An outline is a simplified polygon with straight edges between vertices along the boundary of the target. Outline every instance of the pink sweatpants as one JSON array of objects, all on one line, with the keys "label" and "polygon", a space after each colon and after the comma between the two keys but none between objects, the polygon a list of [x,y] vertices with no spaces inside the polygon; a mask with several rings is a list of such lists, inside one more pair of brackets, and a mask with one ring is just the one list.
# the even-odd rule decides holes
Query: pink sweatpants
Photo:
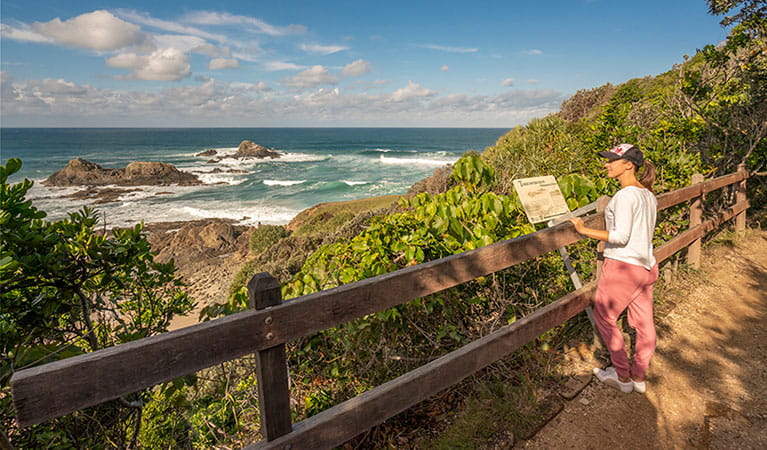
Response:
[{"label": "pink sweatpants", "polygon": [[[649,271],[644,267],[606,258],[603,265],[595,296],[594,318],[601,335],[610,353],[612,363],[620,377],[632,376],[636,379],[643,379],[647,370],[656,345],[656,335],[653,317],[653,285],[658,277],[658,268],[657,264]],[[619,315],[628,307],[628,324],[636,330],[636,340],[633,364],[629,365],[623,336],[616,323]]]}]

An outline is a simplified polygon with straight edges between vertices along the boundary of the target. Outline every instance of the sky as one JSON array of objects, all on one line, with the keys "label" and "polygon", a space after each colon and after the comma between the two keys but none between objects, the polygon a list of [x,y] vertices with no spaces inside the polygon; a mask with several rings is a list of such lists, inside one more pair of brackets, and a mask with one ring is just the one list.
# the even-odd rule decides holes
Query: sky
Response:
[{"label": "sky", "polygon": [[1,125],[7,127],[513,127],[557,111],[563,101],[578,90],[663,73],[703,46],[720,42],[727,36],[717,17],[708,14],[706,0],[690,0],[410,1],[330,1],[152,1],[4,0],[0,3]]}]

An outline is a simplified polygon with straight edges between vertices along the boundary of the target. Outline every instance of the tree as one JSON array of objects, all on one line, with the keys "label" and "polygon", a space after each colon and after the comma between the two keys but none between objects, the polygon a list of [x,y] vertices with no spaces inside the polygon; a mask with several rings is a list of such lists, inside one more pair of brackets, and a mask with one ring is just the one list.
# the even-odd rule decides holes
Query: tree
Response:
[{"label": "tree", "polygon": [[720,22],[722,26],[729,26],[733,24],[738,24],[743,26],[743,31],[753,38],[764,37],[767,30],[767,4],[762,0],[708,0],[709,8],[709,12],[714,15],[728,14]]},{"label": "tree", "polygon": [[721,22],[723,26],[735,25],[724,43],[716,46],[709,45],[698,51],[694,57],[678,68],[678,104],[682,115],[691,115],[693,119],[703,120],[707,126],[701,146],[703,159],[725,172],[733,170],[738,163],[745,163],[753,171],[762,170],[767,163],[767,72],[767,5],[763,1],[747,0],[708,0],[711,14],[729,14]]},{"label": "tree", "polygon": [[86,207],[62,220],[50,221],[25,197],[33,182],[28,180],[15,184],[8,184],[8,178],[22,167],[19,159],[9,159],[0,169],[0,365],[0,409],[2,416],[0,427],[8,430],[15,446],[29,448],[44,445],[87,447],[92,443],[108,443],[124,447],[135,445],[145,393],[140,393],[21,431],[13,425],[8,383],[13,372],[28,367],[134,340],[166,331],[173,315],[188,313],[195,304],[182,289],[183,284],[175,275],[174,262],[158,263],[140,224],[128,229],[98,230],[97,211]]}]

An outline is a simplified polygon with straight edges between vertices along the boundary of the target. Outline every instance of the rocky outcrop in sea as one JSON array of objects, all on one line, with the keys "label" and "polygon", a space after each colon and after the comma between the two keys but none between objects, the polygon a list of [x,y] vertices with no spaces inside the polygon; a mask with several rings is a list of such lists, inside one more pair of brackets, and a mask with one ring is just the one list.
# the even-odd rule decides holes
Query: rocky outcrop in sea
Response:
[{"label": "rocky outcrop in sea", "polygon": [[255,143],[249,140],[243,140],[240,144],[237,151],[234,156],[238,158],[247,157],[266,158],[266,157],[274,159],[278,158],[282,155],[276,151]]},{"label": "rocky outcrop in sea", "polygon": [[129,186],[140,186],[144,185],[159,186],[177,185],[184,186],[198,185],[203,183],[195,175],[181,171],[171,164],[160,162],[131,162],[124,169],[103,167],[97,164],[78,157],[68,163],[66,167],[56,172],[41,183],[47,186],[102,186],[106,185]]},{"label": "rocky outcrop in sea", "polygon": [[[257,158],[261,159],[266,158],[275,159],[279,158],[283,155],[277,151],[253,142],[249,140],[243,140],[239,145],[236,153],[232,155],[218,156],[217,158],[207,161],[210,163],[216,163],[226,159],[234,159]],[[214,153],[210,153],[207,151],[199,154],[196,156],[212,156],[216,154],[214,149]]]}]

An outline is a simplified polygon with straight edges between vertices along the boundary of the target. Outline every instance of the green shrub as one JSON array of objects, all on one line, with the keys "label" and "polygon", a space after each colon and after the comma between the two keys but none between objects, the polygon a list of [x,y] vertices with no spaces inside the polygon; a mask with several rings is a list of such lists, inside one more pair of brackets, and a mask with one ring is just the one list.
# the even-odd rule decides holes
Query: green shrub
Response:
[{"label": "green shrub", "polygon": [[556,115],[552,115],[545,118],[532,120],[527,126],[515,128],[499,139],[494,146],[488,147],[482,155],[482,159],[496,171],[493,191],[507,195],[513,192],[513,179],[546,175],[560,176],[572,173],[583,173],[586,166],[595,159],[593,154],[583,151],[583,125],[566,121]]},{"label": "green shrub", "polygon": [[145,395],[143,391],[92,407],[31,427],[20,429],[14,425],[9,382],[11,375],[17,370],[54,361],[165,332],[175,314],[185,314],[193,308],[194,302],[182,289],[184,284],[176,277],[174,263],[155,262],[153,252],[140,224],[126,229],[113,229],[109,234],[98,231],[98,213],[87,207],[60,220],[48,221],[44,212],[35,208],[25,196],[33,183],[28,180],[12,185],[7,183],[8,177],[21,169],[21,160],[9,159],[5,166],[0,165],[0,332],[0,428],[7,430],[14,446],[21,448],[87,448],[103,446],[128,447],[137,437],[141,407],[134,405]]},{"label": "green shrub", "polygon": [[249,241],[251,253],[255,255],[279,241],[281,239],[289,235],[289,233],[284,226],[274,225],[262,225],[252,230]]}]

